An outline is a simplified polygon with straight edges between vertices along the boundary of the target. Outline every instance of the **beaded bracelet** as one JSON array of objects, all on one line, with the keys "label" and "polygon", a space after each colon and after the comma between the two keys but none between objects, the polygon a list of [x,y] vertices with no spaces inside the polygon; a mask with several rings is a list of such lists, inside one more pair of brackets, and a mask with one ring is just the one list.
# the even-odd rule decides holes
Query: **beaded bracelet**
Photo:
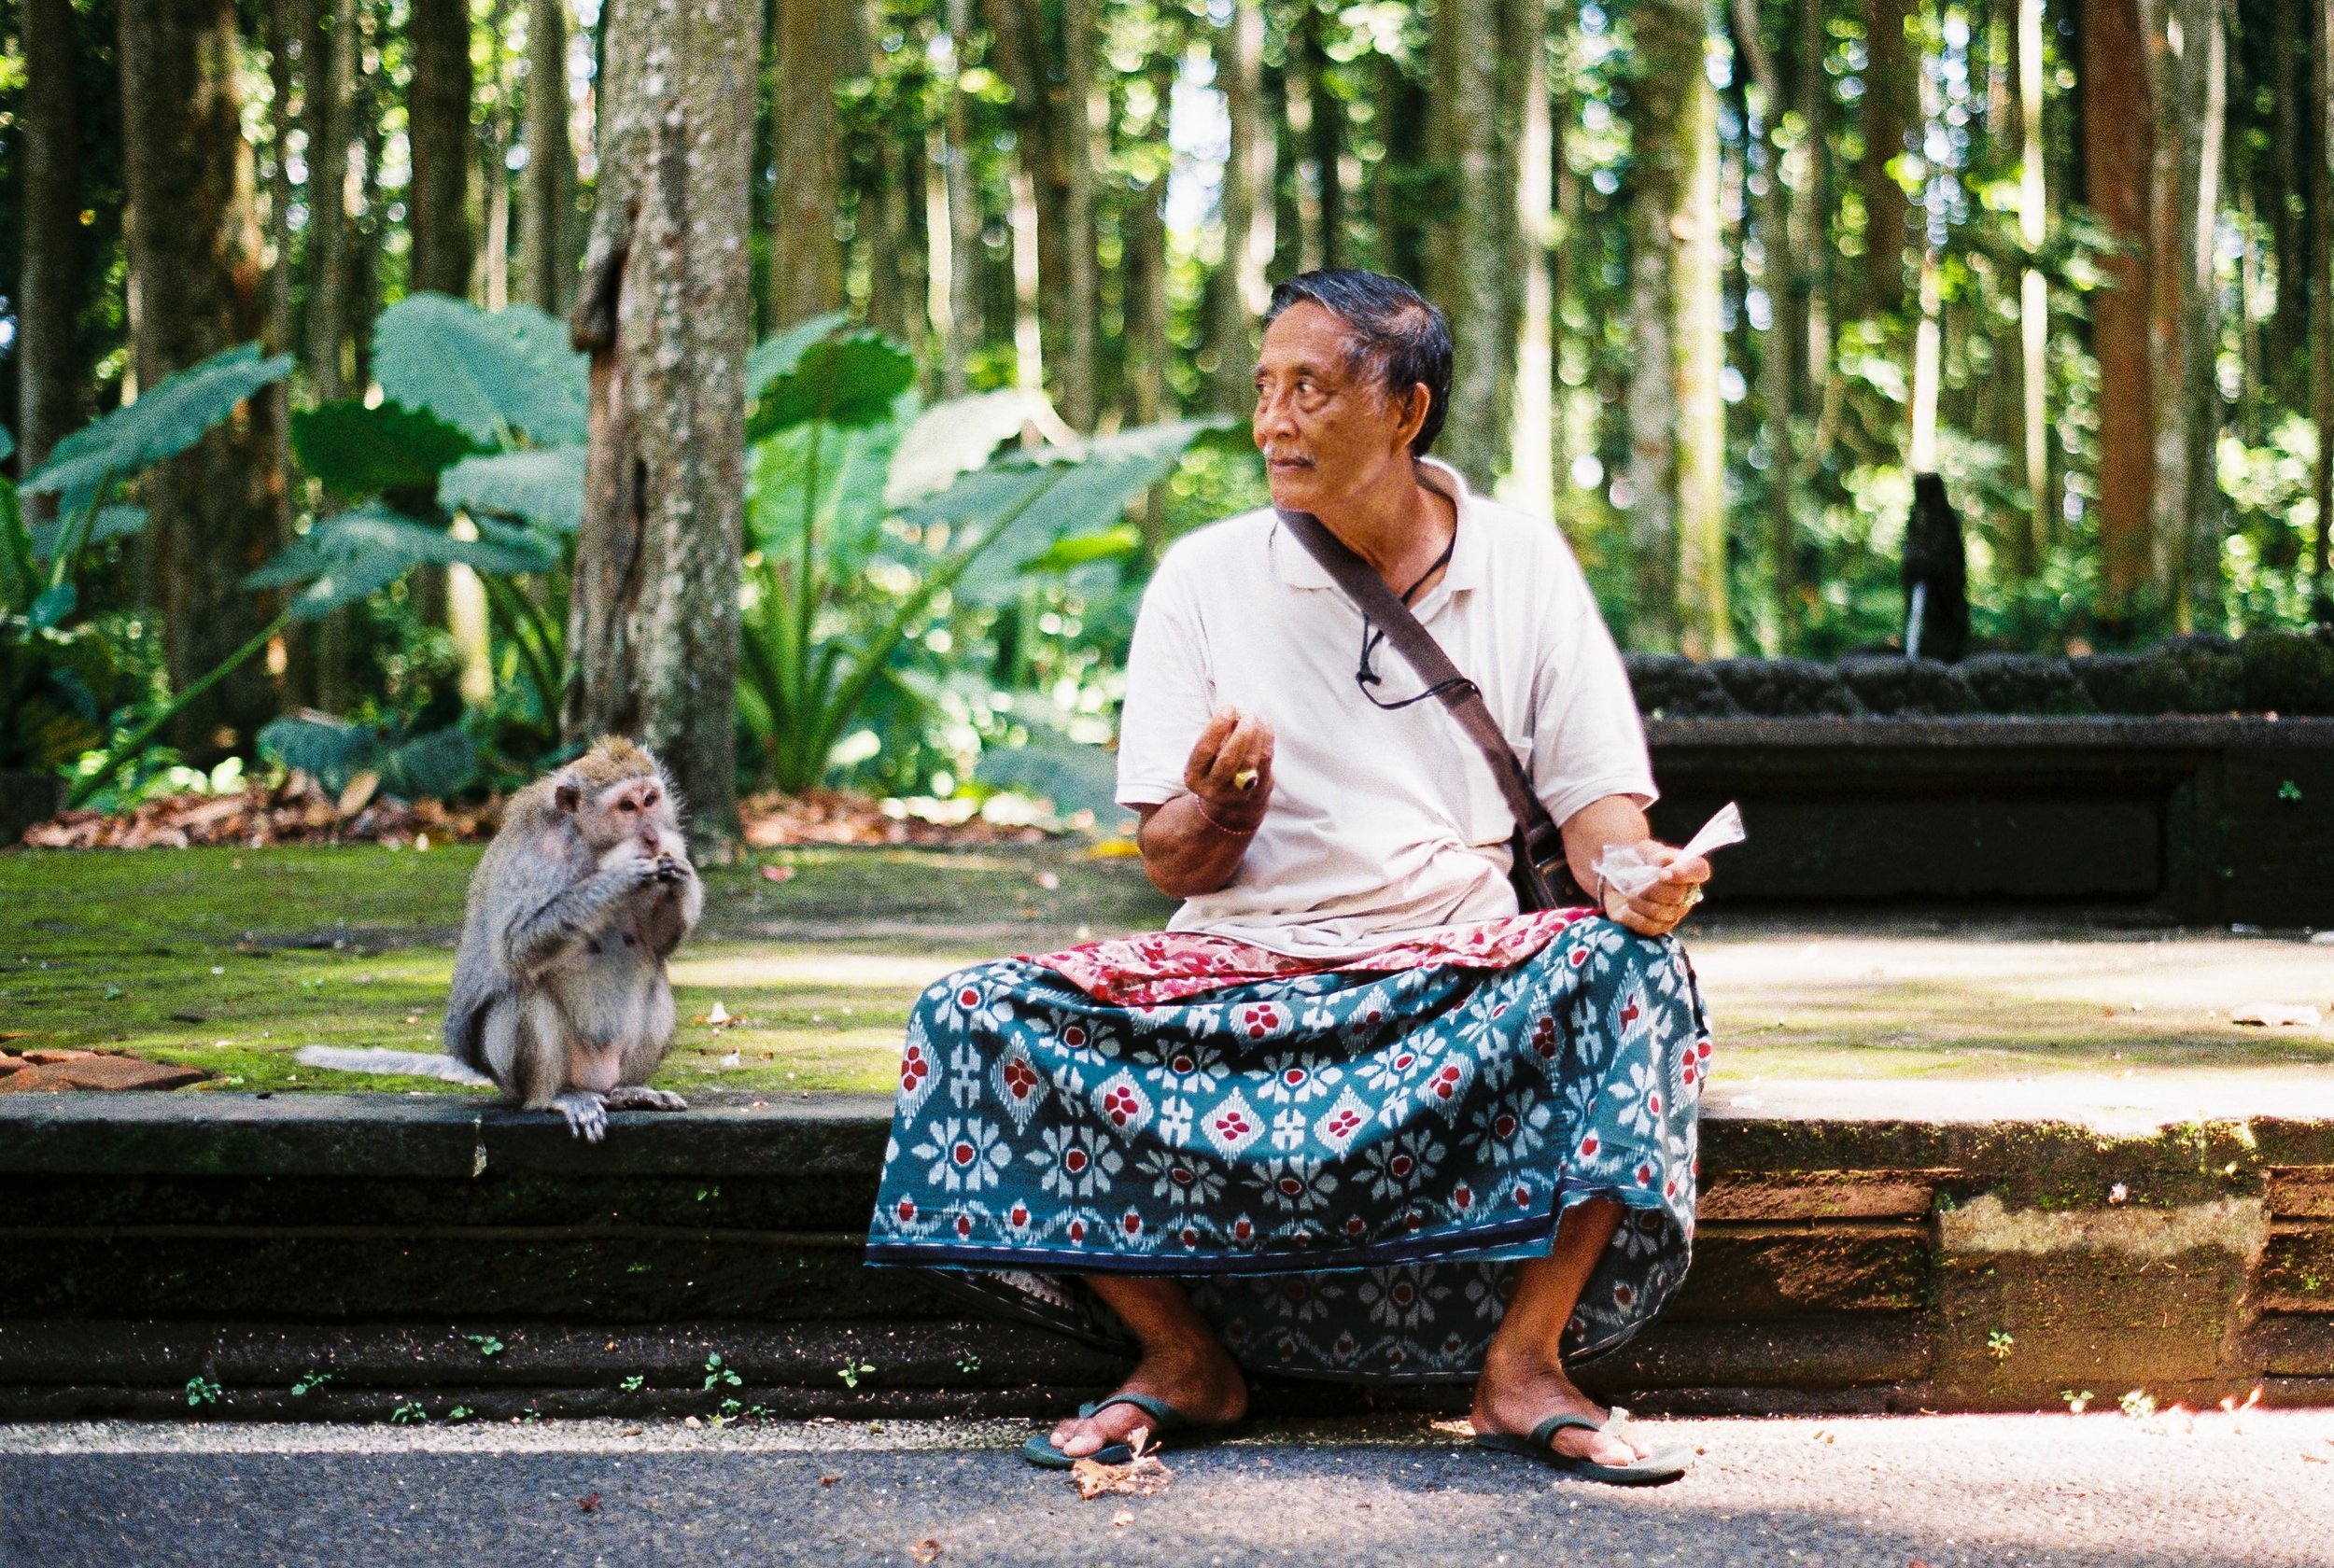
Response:
[{"label": "beaded bracelet", "polygon": [[1230,828],[1219,822],[1206,811],[1203,800],[1194,792],[1190,797],[1198,813],[1205,822],[1218,832],[1231,836],[1242,837],[1253,835],[1258,830],[1255,826],[1243,830]]}]

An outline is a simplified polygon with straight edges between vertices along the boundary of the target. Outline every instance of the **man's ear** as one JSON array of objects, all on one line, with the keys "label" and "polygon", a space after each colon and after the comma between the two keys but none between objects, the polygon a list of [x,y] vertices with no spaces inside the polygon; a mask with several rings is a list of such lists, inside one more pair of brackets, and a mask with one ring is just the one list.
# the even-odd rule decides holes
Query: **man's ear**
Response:
[{"label": "man's ear", "polygon": [[1432,408],[1434,392],[1427,383],[1419,382],[1411,385],[1404,403],[1404,418],[1399,431],[1402,445],[1407,449],[1423,427]]},{"label": "man's ear", "polygon": [[579,787],[571,782],[562,782],[555,787],[553,800],[555,810],[570,815],[576,812],[580,806],[581,793]]}]

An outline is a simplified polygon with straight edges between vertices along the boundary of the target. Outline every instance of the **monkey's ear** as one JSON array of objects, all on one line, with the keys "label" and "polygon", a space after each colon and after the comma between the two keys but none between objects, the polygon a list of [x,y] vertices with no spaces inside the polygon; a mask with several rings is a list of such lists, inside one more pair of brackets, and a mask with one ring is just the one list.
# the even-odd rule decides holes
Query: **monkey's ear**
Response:
[{"label": "monkey's ear", "polygon": [[580,807],[581,794],[579,787],[571,782],[562,782],[555,787],[553,799],[555,809],[563,813],[572,814]]}]

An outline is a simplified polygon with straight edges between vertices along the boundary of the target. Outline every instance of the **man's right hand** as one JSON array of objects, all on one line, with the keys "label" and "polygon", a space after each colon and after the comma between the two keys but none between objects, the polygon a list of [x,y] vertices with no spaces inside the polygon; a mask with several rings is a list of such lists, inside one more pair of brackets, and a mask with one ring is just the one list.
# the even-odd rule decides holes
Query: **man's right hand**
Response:
[{"label": "man's right hand", "polygon": [[1214,712],[1188,756],[1184,783],[1201,802],[1210,820],[1222,828],[1242,833],[1255,828],[1265,816],[1272,785],[1273,733],[1268,720],[1227,706]]}]

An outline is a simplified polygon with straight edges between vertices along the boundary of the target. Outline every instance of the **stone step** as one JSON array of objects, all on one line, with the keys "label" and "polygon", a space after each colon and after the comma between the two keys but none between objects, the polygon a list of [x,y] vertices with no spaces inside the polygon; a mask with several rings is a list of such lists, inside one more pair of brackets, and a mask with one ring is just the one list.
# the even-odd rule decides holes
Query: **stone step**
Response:
[{"label": "stone step", "polygon": [[[889,1104],[870,1098],[715,1103],[679,1115],[619,1114],[604,1144],[581,1145],[551,1119],[430,1097],[88,1094],[0,1099],[0,1167],[11,1197],[0,1227],[0,1419],[105,1415],[361,1419],[545,1414],[1035,1415],[1110,1382],[1118,1359],[1020,1324],[976,1319],[914,1272],[863,1267],[859,1249],[887,1131]],[[1715,1105],[1702,1122],[1705,1188],[1694,1270],[1666,1320],[1582,1379],[1636,1407],[1685,1411],[2048,1408],[2075,1394],[2110,1402],[2133,1389],[2194,1404],[2251,1392],[2283,1404],[2334,1401],[2334,1117],[2238,1115],[2175,1125],[2130,1125],[2128,1106],[2075,1103],[2028,1085],[1935,1096],[1891,1116],[1796,1113],[1790,1085],[1763,1090],[1761,1110]],[[1464,1407],[1464,1389],[1279,1381],[1259,1388],[1260,1407],[1295,1415],[1386,1407]],[[2020,1120],[1989,1116],[2015,1099],[2037,1113]]]}]

